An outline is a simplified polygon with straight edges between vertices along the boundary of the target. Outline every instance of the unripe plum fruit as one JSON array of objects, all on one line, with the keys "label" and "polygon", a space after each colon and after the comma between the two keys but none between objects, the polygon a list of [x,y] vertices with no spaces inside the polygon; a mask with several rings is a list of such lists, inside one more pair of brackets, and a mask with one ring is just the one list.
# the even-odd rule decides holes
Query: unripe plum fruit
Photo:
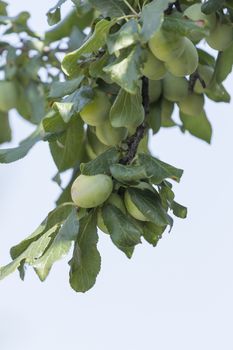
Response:
[{"label": "unripe plum fruit", "polygon": [[108,149],[109,147],[100,142],[98,138],[96,137],[95,133],[90,130],[90,127],[88,127],[86,135],[87,140],[86,145],[86,149],[88,156],[92,159],[94,159],[99,155]]},{"label": "unripe plum fruit", "polygon": [[178,104],[180,109],[185,115],[196,116],[200,115],[202,113],[204,105],[204,96],[202,95],[196,94],[195,93],[188,95],[188,96],[179,102],[179,104]]},{"label": "unripe plum fruit", "polygon": [[17,106],[18,98],[18,94],[16,86],[13,82],[9,81],[0,81],[0,111],[6,112],[11,109],[16,107]]},{"label": "unripe plum fruit", "polygon": [[179,58],[172,59],[165,63],[165,65],[169,72],[178,77],[184,77],[184,76],[192,74],[197,68],[198,64],[198,54],[196,48],[192,42],[188,38],[184,38],[185,42],[185,47],[183,52]]},{"label": "unripe plum fruit", "polygon": [[124,197],[124,202],[127,210],[130,215],[136,219],[140,221],[149,221],[144,215],[137,207],[133,202],[131,198],[130,193],[126,190]]},{"label": "unripe plum fruit", "polygon": [[232,24],[226,24],[218,22],[214,28],[210,33],[210,34],[206,39],[207,42],[210,47],[219,51],[223,51],[229,47],[233,40],[233,29]]},{"label": "unripe plum fruit", "polygon": [[164,63],[158,59],[148,50],[147,54],[147,58],[141,71],[143,75],[152,80],[158,80],[163,78],[166,73],[166,69]]},{"label": "unripe plum fruit", "polygon": [[96,135],[99,140],[105,145],[110,146],[115,146],[117,145],[127,137],[127,133],[128,133],[127,129],[123,127],[120,127],[116,128],[112,126],[109,120],[110,119],[106,119],[104,123],[100,125],[96,126]]},{"label": "unripe plum fruit", "polygon": [[170,101],[175,102],[179,101],[186,97],[188,94],[188,82],[186,78],[184,77],[176,77],[170,73],[168,72],[164,78],[163,81],[163,94],[166,99]]},{"label": "unripe plum fruit", "polygon": [[[126,209],[124,203],[122,199],[118,194],[114,193],[113,192],[107,200],[106,203],[111,204],[116,207],[123,213],[125,214],[126,213]],[[103,220],[102,211],[100,207],[97,214],[97,225],[102,232],[109,234],[109,232]]]},{"label": "unripe plum fruit", "polygon": [[162,82],[159,80],[150,80],[149,83],[149,99],[150,103],[156,102],[160,97],[162,92]]},{"label": "unripe plum fruit", "polygon": [[113,188],[113,182],[110,176],[101,174],[90,176],[80,174],[73,183],[71,189],[71,196],[73,201],[78,207],[85,208],[91,208],[96,207],[100,205],[106,201],[112,192]]},{"label": "unripe plum fruit", "polygon": [[100,90],[96,90],[95,93],[94,99],[81,110],[80,115],[84,122],[86,122],[88,125],[95,126],[99,125],[105,121],[108,116],[111,106],[111,104],[106,94]]},{"label": "unripe plum fruit", "polygon": [[173,59],[178,57],[182,54],[184,50],[185,44],[184,38],[180,36],[172,35],[172,33],[167,33],[162,30],[158,30],[154,35],[149,41],[148,44],[151,51],[154,55],[156,57],[160,60],[166,62]]}]

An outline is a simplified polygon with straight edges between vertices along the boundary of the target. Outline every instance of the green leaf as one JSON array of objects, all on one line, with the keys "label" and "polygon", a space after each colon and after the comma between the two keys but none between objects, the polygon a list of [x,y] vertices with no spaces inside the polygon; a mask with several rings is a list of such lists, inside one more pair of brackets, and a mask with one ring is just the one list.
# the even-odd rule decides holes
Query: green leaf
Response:
[{"label": "green leaf", "polygon": [[70,214],[65,221],[62,226],[57,233],[51,244],[41,258],[39,258],[34,266],[39,277],[43,282],[48,275],[54,263],[62,258],[67,255],[71,247],[72,241],[76,240],[79,230],[79,222],[77,216],[77,212],[75,208],[73,208]]},{"label": "green leaf", "polygon": [[67,54],[64,58],[62,62],[62,68],[65,74],[69,76],[71,76],[78,72],[79,72],[78,61],[83,55],[90,53],[96,53],[106,42],[107,36],[111,27],[115,24],[115,20],[109,21],[103,19],[96,24],[94,32],[84,44],[78,49],[77,50]]},{"label": "green leaf", "polygon": [[10,127],[8,113],[0,111],[0,144],[11,141],[11,129]]},{"label": "green leaf", "polygon": [[212,132],[212,128],[210,123],[206,116],[205,112],[203,110],[203,112],[196,116],[190,116],[186,115],[181,112],[180,114],[180,118],[183,124],[184,129],[188,131],[193,135],[209,143],[211,142]]},{"label": "green leaf", "polygon": [[161,199],[162,205],[167,211],[168,209],[169,208],[170,208],[175,196],[174,192],[172,190],[172,185],[167,181],[163,181],[160,186],[159,193]]},{"label": "green leaf", "polygon": [[46,112],[45,111],[45,97],[44,88],[42,84],[39,84],[35,82],[30,78],[30,82],[26,87],[22,85],[21,84],[18,99],[17,107],[16,107],[20,115],[21,115],[26,119],[35,124],[39,124],[44,116]]},{"label": "green leaf", "polygon": [[183,219],[187,217],[187,208],[178,203],[174,201],[173,200],[171,208],[173,211],[174,215],[180,218],[184,218]]},{"label": "green leaf", "polygon": [[206,14],[207,15],[211,14],[221,9],[225,2],[225,0],[210,0],[206,2],[202,5],[202,12]]},{"label": "green leaf", "polygon": [[101,12],[101,14],[105,17],[119,17],[123,16],[127,13],[127,9],[128,9],[123,0],[89,0],[89,1],[95,9],[96,9]]},{"label": "green leaf", "polygon": [[84,85],[60,102],[55,102],[53,105],[54,109],[58,111],[65,122],[67,123],[73,115],[81,111],[84,107],[86,105],[93,99],[93,89],[86,85]]},{"label": "green leaf", "polygon": [[52,26],[57,23],[61,20],[61,16],[60,9],[58,6],[54,11],[51,11],[46,14],[47,16],[47,21],[50,26]]},{"label": "green leaf", "polygon": [[163,23],[163,29],[170,32],[170,33],[174,32],[183,36],[190,36],[188,35],[199,33],[203,35],[203,36],[208,35],[209,32],[208,29],[204,28],[199,25],[194,21],[190,20],[186,17],[182,17],[183,15],[179,13],[176,14],[171,16],[166,16]]},{"label": "green leaf", "polygon": [[108,75],[102,69],[112,61],[112,57],[109,56],[108,52],[105,53],[105,54],[97,59],[89,65],[89,72],[92,77],[103,80],[109,84],[113,83],[112,82]]},{"label": "green leaf", "polygon": [[58,229],[58,225],[56,225],[53,227],[44,234],[37,240],[32,242],[26,250],[14,260],[10,263],[7,265],[0,268],[0,280],[4,278],[15,271],[18,267],[19,268],[21,263],[26,264],[33,265],[38,258],[40,258],[49,244],[52,238],[51,237],[57,230]]},{"label": "green leaf", "polygon": [[158,159],[150,155],[144,154],[139,154],[138,158],[141,165],[144,165],[145,168],[148,176],[153,178],[153,183],[155,184],[159,184],[164,180],[167,178],[170,178],[178,182],[179,182],[182,176],[183,172],[183,170],[177,168],[166,163],[161,161]]},{"label": "green leaf", "polygon": [[152,2],[146,5],[142,8],[141,19],[142,24],[141,37],[143,42],[147,42],[153,35],[161,26],[164,18],[164,11],[167,8],[170,1],[168,0],[153,0]]},{"label": "green leaf", "polygon": [[82,160],[83,151],[84,147],[84,131],[82,119],[75,115],[70,121],[68,126],[65,132],[59,137],[54,141],[50,142],[50,150],[56,165],[59,171],[62,172],[70,168],[73,168],[79,162]]},{"label": "green leaf", "polygon": [[95,213],[90,213],[86,216],[80,220],[80,226],[78,236],[75,245],[72,258],[70,262],[70,282],[71,286],[75,291],[80,292],[86,292],[95,284],[96,278],[100,270],[101,264],[101,258],[97,248],[98,239],[96,223],[96,217]]},{"label": "green leaf", "polygon": [[120,29],[120,30],[113,34],[110,34],[107,39],[107,45],[109,53],[112,54],[115,52],[127,47],[135,43],[139,40],[138,25],[137,21],[135,19],[131,19],[123,25]]},{"label": "green leaf", "polygon": [[44,233],[52,228],[56,225],[60,226],[70,213],[72,209],[73,205],[72,203],[65,203],[52,210],[35,231],[28,237],[17,245],[11,248],[10,254],[11,254],[12,259],[16,259],[18,257],[29,247],[31,243],[41,237]]},{"label": "green leaf", "polygon": [[162,235],[165,230],[167,226],[158,226],[154,224],[149,222],[145,222],[143,225],[143,236],[147,242],[154,246],[155,247],[160,239],[161,239]]},{"label": "green leaf", "polygon": [[222,83],[232,71],[233,61],[233,44],[231,44],[230,47],[223,51],[218,53],[218,57],[216,62],[215,71],[215,75],[217,83]]},{"label": "green leaf", "polygon": [[60,114],[57,112],[53,110],[51,110],[44,118],[42,121],[43,128],[45,132],[50,133],[59,133],[65,131],[67,128],[67,123],[65,123]]},{"label": "green leaf", "polygon": [[119,85],[125,90],[131,94],[137,94],[138,90],[140,86],[141,69],[142,63],[145,59],[144,54],[144,50],[140,46],[136,46],[129,50],[124,50],[120,55],[114,62],[107,66],[103,70],[108,73],[112,81],[113,81]]},{"label": "green leaf", "polygon": [[205,93],[208,97],[210,99],[216,102],[222,102],[229,103],[231,99],[231,97],[223,85],[224,84],[217,84],[214,81],[208,89],[205,89]]},{"label": "green leaf", "polygon": [[215,58],[211,55],[205,51],[199,48],[197,49],[199,58],[199,63],[203,65],[208,65],[214,67],[215,65]]},{"label": "green leaf", "polygon": [[102,213],[104,222],[110,234],[110,236],[114,244],[120,249],[125,252],[128,257],[130,258],[132,254],[132,250],[125,250],[125,248],[131,248],[140,243],[141,243],[141,232],[139,228],[132,222],[131,222],[129,218],[116,207],[110,204],[107,204],[102,209]]},{"label": "green leaf", "polygon": [[120,182],[124,183],[128,183],[140,181],[142,179],[143,179],[147,178],[147,174],[145,169],[143,165],[126,165],[118,164],[114,164],[110,166],[110,170],[113,177]]},{"label": "green leaf", "polygon": [[161,202],[159,196],[149,190],[142,190],[135,188],[129,188],[128,190],[132,201],[142,214],[150,221],[159,226],[163,226],[170,225],[171,221],[169,216],[164,209],[161,204]]},{"label": "green leaf", "polygon": [[61,9],[59,8],[68,0],[58,0],[56,4],[56,5],[51,8],[50,9],[48,12],[53,12],[57,10],[57,9]]},{"label": "green leaf", "polygon": [[115,149],[114,147],[107,150],[101,154],[95,159],[87,163],[82,163],[80,167],[81,171],[82,174],[87,175],[105,174],[109,174],[110,172],[110,166],[118,162],[120,158],[120,155],[116,148]]},{"label": "green leaf", "polygon": [[67,80],[64,82],[53,82],[50,87],[49,96],[49,98],[55,99],[63,97],[71,94],[76,90],[77,90],[84,77],[85,76],[81,75],[80,76],[76,78],[71,80]]},{"label": "green leaf", "polygon": [[0,149],[0,163],[10,163],[15,161],[21,159],[26,156],[29,151],[36,143],[42,139],[41,129],[40,125],[31,135],[20,143],[18,147],[6,149]]},{"label": "green leaf", "polygon": [[143,122],[144,118],[144,110],[142,104],[142,99],[140,89],[138,88],[136,93],[137,94],[133,95],[126,91],[122,89],[119,92],[110,111],[110,120],[113,127],[126,127],[135,128]]}]

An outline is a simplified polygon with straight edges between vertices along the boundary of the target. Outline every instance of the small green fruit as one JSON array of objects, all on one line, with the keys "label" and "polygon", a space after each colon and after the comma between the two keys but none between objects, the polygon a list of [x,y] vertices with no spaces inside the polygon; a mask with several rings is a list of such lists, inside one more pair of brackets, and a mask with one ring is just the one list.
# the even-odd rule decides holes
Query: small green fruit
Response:
[{"label": "small green fruit", "polygon": [[140,212],[140,211],[133,202],[128,191],[126,191],[124,197],[124,202],[127,210],[131,216],[140,221],[149,221],[144,215],[144,214]]},{"label": "small green fruit", "polygon": [[188,82],[186,78],[182,77],[176,77],[169,73],[167,73],[163,80],[163,94],[166,99],[170,101],[175,102],[179,101],[186,97],[188,94]]},{"label": "small green fruit", "polygon": [[210,47],[219,51],[222,51],[226,49],[230,46],[233,41],[233,29],[232,24],[222,24],[219,21],[206,39],[207,42]]},{"label": "small green fruit", "polygon": [[98,138],[97,138],[95,133],[90,130],[90,127],[87,128],[86,139],[86,148],[88,156],[92,159],[94,159],[99,155],[108,149],[109,147],[101,143]]},{"label": "small green fruit", "polygon": [[96,135],[101,142],[105,145],[110,146],[115,146],[121,143],[127,136],[127,129],[123,127],[116,128],[112,126],[109,120],[110,119],[106,119],[104,123],[98,126],[96,126]]},{"label": "small green fruit", "polygon": [[105,93],[99,90],[96,90],[94,99],[81,110],[80,115],[84,122],[85,122],[89,125],[96,126],[101,124],[102,123],[107,119],[109,111],[110,111],[111,105],[109,100]]},{"label": "small green fruit", "polygon": [[0,111],[6,112],[11,109],[16,107],[17,106],[18,98],[18,92],[16,86],[17,85],[10,81],[0,81]]},{"label": "small green fruit", "polygon": [[154,80],[150,80],[149,83],[149,99],[150,103],[156,102],[160,97],[162,92],[162,82],[158,80],[159,81]]},{"label": "small green fruit", "polygon": [[161,79],[165,76],[166,72],[165,66],[163,62],[158,59],[149,51],[148,51],[147,55],[147,59],[142,70],[142,74],[148,78],[152,80],[157,80]]},{"label": "small green fruit", "polygon": [[155,33],[155,35],[149,40],[148,44],[151,51],[154,55],[156,57],[160,60],[166,62],[173,59],[177,58],[183,53],[185,44],[184,38],[176,35],[173,35],[169,32],[168,34],[162,30],[160,30]]},{"label": "small green fruit", "polygon": [[178,104],[180,109],[184,114],[192,116],[196,116],[200,115],[203,111],[204,103],[204,96],[193,93],[193,94],[188,95],[186,98],[179,102],[179,104]]},{"label": "small green fruit", "polygon": [[89,176],[83,175],[79,175],[74,182],[71,189],[71,195],[72,199],[76,205],[82,208],[91,208],[96,207],[100,205],[107,200],[111,193],[113,189],[113,183],[111,177],[103,174],[99,174],[97,175]]},{"label": "small green fruit", "polygon": [[196,48],[192,42],[188,38],[184,38],[185,42],[185,47],[183,52],[180,56],[179,58],[172,59],[165,63],[165,65],[169,72],[178,77],[183,77],[187,75],[191,75],[197,68],[198,64],[198,54]]}]

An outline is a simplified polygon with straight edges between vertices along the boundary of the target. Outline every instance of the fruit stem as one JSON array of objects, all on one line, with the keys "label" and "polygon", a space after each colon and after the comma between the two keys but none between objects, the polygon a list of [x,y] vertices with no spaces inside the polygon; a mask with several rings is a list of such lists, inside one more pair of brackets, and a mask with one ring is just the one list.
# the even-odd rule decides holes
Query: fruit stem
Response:
[{"label": "fruit stem", "polygon": [[145,118],[144,116],[144,121],[137,127],[136,131],[133,135],[128,138],[126,142],[128,146],[128,150],[126,155],[120,160],[120,163],[126,165],[131,163],[135,156],[137,152],[138,147],[141,140],[143,139],[145,131],[147,127],[146,120],[146,118],[149,113],[149,79],[143,75],[142,80],[142,104],[144,108]]}]

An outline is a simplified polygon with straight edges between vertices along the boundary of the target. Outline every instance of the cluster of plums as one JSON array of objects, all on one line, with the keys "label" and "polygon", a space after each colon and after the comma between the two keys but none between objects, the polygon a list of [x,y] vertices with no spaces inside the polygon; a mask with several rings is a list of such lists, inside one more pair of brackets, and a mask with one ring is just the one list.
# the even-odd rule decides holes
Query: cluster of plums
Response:
[{"label": "cluster of plums", "polygon": [[101,210],[101,204],[106,203],[111,204],[117,207],[121,212],[125,214],[127,212],[134,218],[140,221],[149,221],[140,211],[133,202],[130,195],[129,191],[126,189],[123,197],[113,191],[113,182],[111,177],[104,174],[100,174],[89,176],[80,174],[76,179],[73,184],[71,189],[71,193],[72,199],[76,205],[80,208],[86,208],[86,209],[99,207],[98,210],[97,222],[98,226],[103,232],[108,233],[108,230],[103,220]]},{"label": "cluster of plums", "polygon": [[[182,113],[188,116],[196,116],[203,112],[204,106],[204,94],[210,86],[215,69],[211,65],[200,64],[198,52],[196,45],[202,39],[204,34],[195,31],[185,37],[162,28],[148,41],[146,59],[141,68],[141,74],[149,79],[149,99],[151,104],[155,103],[162,97],[162,118],[170,114],[175,102]],[[113,127],[109,117],[113,97],[97,88],[93,100],[82,109],[80,116],[87,125],[86,150],[91,159],[95,158],[109,147],[119,145],[131,133],[126,127]],[[129,193],[126,189],[123,198],[113,191],[113,182],[110,176],[103,174],[93,176],[79,175],[72,185],[72,199],[78,207],[85,208],[99,207],[108,200],[124,213],[128,212],[131,216],[144,222],[145,218],[132,201]],[[216,14],[206,15],[201,12],[201,2],[187,7],[183,14],[184,18],[188,18],[203,27],[208,29],[208,35],[204,37],[211,48],[221,51],[229,47],[233,41],[233,31],[232,24],[216,16]],[[204,84],[198,79],[194,85],[191,93],[187,77],[197,71]],[[98,225],[104,232],[108,231],[99,213],[98,218]]]}]

